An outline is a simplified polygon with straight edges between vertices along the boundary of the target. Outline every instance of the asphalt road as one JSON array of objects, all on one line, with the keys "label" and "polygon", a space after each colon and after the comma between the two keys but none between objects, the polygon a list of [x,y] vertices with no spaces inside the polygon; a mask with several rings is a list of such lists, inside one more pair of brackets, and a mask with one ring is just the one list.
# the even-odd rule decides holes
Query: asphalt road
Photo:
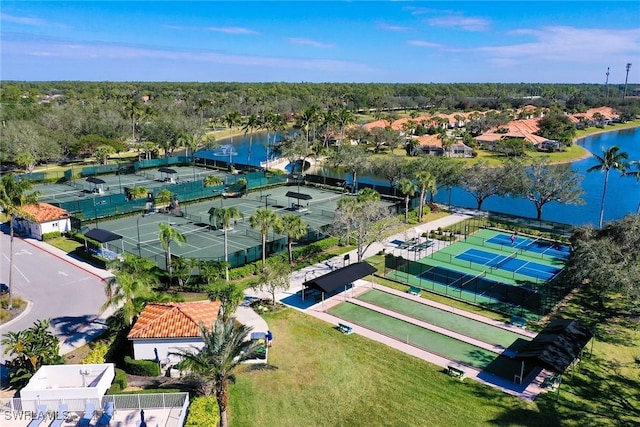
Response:
[{"label": "asphalt road", "polygon": [[[85,334],[99,326],[96,321],[101,313],[100,309],[105,300],[104,285],[99,278],[70,263],[16,237],[14,241],[13,294],[31,302],[30,310],[18,319],[0,326],[0,334],[24,329],[32,326],[35,321],[49,318],[55,334],[59,336],[64,348],[72,346],[85,338]],[[0,233],[0,282],[8,284],[9,274],[10,238],[6,233]],[[0,360],[5,358],[0,354]]]}]

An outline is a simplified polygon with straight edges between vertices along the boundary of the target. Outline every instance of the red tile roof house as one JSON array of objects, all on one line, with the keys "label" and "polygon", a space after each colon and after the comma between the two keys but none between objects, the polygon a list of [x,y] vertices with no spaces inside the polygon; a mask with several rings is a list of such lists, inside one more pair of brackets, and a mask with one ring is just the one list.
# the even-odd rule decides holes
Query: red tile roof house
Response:
[{"label": "red tile roof house", "polygon": [[569,115],[570,120],[575,123],[578,128],[584,127],[584,125],[605,125],[614,120],[619,118],[619,115],[610,107],[605,106],[601,107],[588,109],[585,113],[580,113]]},{"label": "red tile roof house", "polygon": [[54,232],[65,233],[69,232],[71,228],[70,216],[68,211],[47,203],[41,203],[30,205],[26,205],[21,209],[32,218],[23,218],[17,217],[14,221],[14,228],[18,234],[23,234],[39,240],[43,240],[43,235]]},{"label": "red tile roof house", "polygon": [[200,332],[200,323],[210,328],[217,319],[221,303],[217,301],[199,301],[180,303],[151,303],[147,304],[133,326],[127,337],[132,342],[133,346],[134,359],[147,359],[154,360],[158,358],[162,364],[169,365],[179,361],[178,357],[169,354],[180,349],[187,349],[194,347],[201,349],[204,345]]},{"label": "red tile roof house", "polygon": [[523,139],[536,147],[545,146],[551,142],[548,139],[534,134],[539,130],[538,123],[539,119],[526,119],[524,120],[514,120],[500,127],[500,129],[507,129],[506,133],[499,133],[497,129],[493,129],[475,138],[479,145],[488,150],[493,150],[495,142],[505,138],[516,138]]}]

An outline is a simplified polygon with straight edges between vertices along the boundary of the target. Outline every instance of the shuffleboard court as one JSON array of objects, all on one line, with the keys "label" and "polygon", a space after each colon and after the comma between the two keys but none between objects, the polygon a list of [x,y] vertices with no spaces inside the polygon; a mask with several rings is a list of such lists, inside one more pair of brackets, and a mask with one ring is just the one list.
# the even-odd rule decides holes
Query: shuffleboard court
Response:
[{"label": "shuffleboard court", "polygon": [[372,289],[356,298],[417,319],[476,339],[487,343],[501,346],[505,348],[518,349],[530,339],[518,333],[495,327],[479,321],[431,306],[376,289]]},{"label": "shuffleboard court", "polygon": [[[512,381],[515,375],[520,374],[521,364],[515,360],[509,358],[473,345],[395,318],[348,302],[344,302],[328,310],[330,314],[407,343],[454,361],[488,372]],[[525,378],[529,374],[532,367],[526,366],[525,371]]]}]

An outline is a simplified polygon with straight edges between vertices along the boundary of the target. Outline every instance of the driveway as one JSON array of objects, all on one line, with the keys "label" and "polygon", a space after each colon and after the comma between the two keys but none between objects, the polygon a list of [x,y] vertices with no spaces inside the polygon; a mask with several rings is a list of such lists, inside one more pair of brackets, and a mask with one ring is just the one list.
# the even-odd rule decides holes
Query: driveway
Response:
[{"label": "driveway", "polygon": [[[79,267],[84,263],[72,259],[59,251],[58,256],[42,249],[44,245],[40,242],[25,241],[18,238],[14,238],[13,294],[31,302],[28,310],[16,319],[0,326],[0,334],[24,329],[32,326],[35,321],[49,318],[55,334],[59,336],[61,341],[61,353],[65,353],[82,344],[91,335],[95,334],[95,329],[102,329],[103,323],[99,318],[101,314],[101,307],[105,301],[104,283],[101,278]],[[0,233],[0,282],[8,284],[9,274],[10,238],[6,233]]]}]

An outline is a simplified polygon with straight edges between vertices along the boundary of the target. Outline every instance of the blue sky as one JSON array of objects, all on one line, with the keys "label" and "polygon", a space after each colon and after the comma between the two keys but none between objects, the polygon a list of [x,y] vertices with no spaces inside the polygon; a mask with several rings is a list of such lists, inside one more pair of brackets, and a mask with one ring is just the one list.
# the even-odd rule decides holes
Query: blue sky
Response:
[{"label": "blue sky", "polygon": [[593,2],[589,1],[555,2],[512,1],[508,2],[330,1],[249,2],[91,1],[66,2],[2,1],[0,12],[1,38],[1,79],[6,80],[181,81],[296,82],[529,82],[604,83],[607,67],[611,67],[609,83],[624,83],[626,63],[635,63],[629,76],[629,82],[640,82],[640,7],[637,2]]}]

